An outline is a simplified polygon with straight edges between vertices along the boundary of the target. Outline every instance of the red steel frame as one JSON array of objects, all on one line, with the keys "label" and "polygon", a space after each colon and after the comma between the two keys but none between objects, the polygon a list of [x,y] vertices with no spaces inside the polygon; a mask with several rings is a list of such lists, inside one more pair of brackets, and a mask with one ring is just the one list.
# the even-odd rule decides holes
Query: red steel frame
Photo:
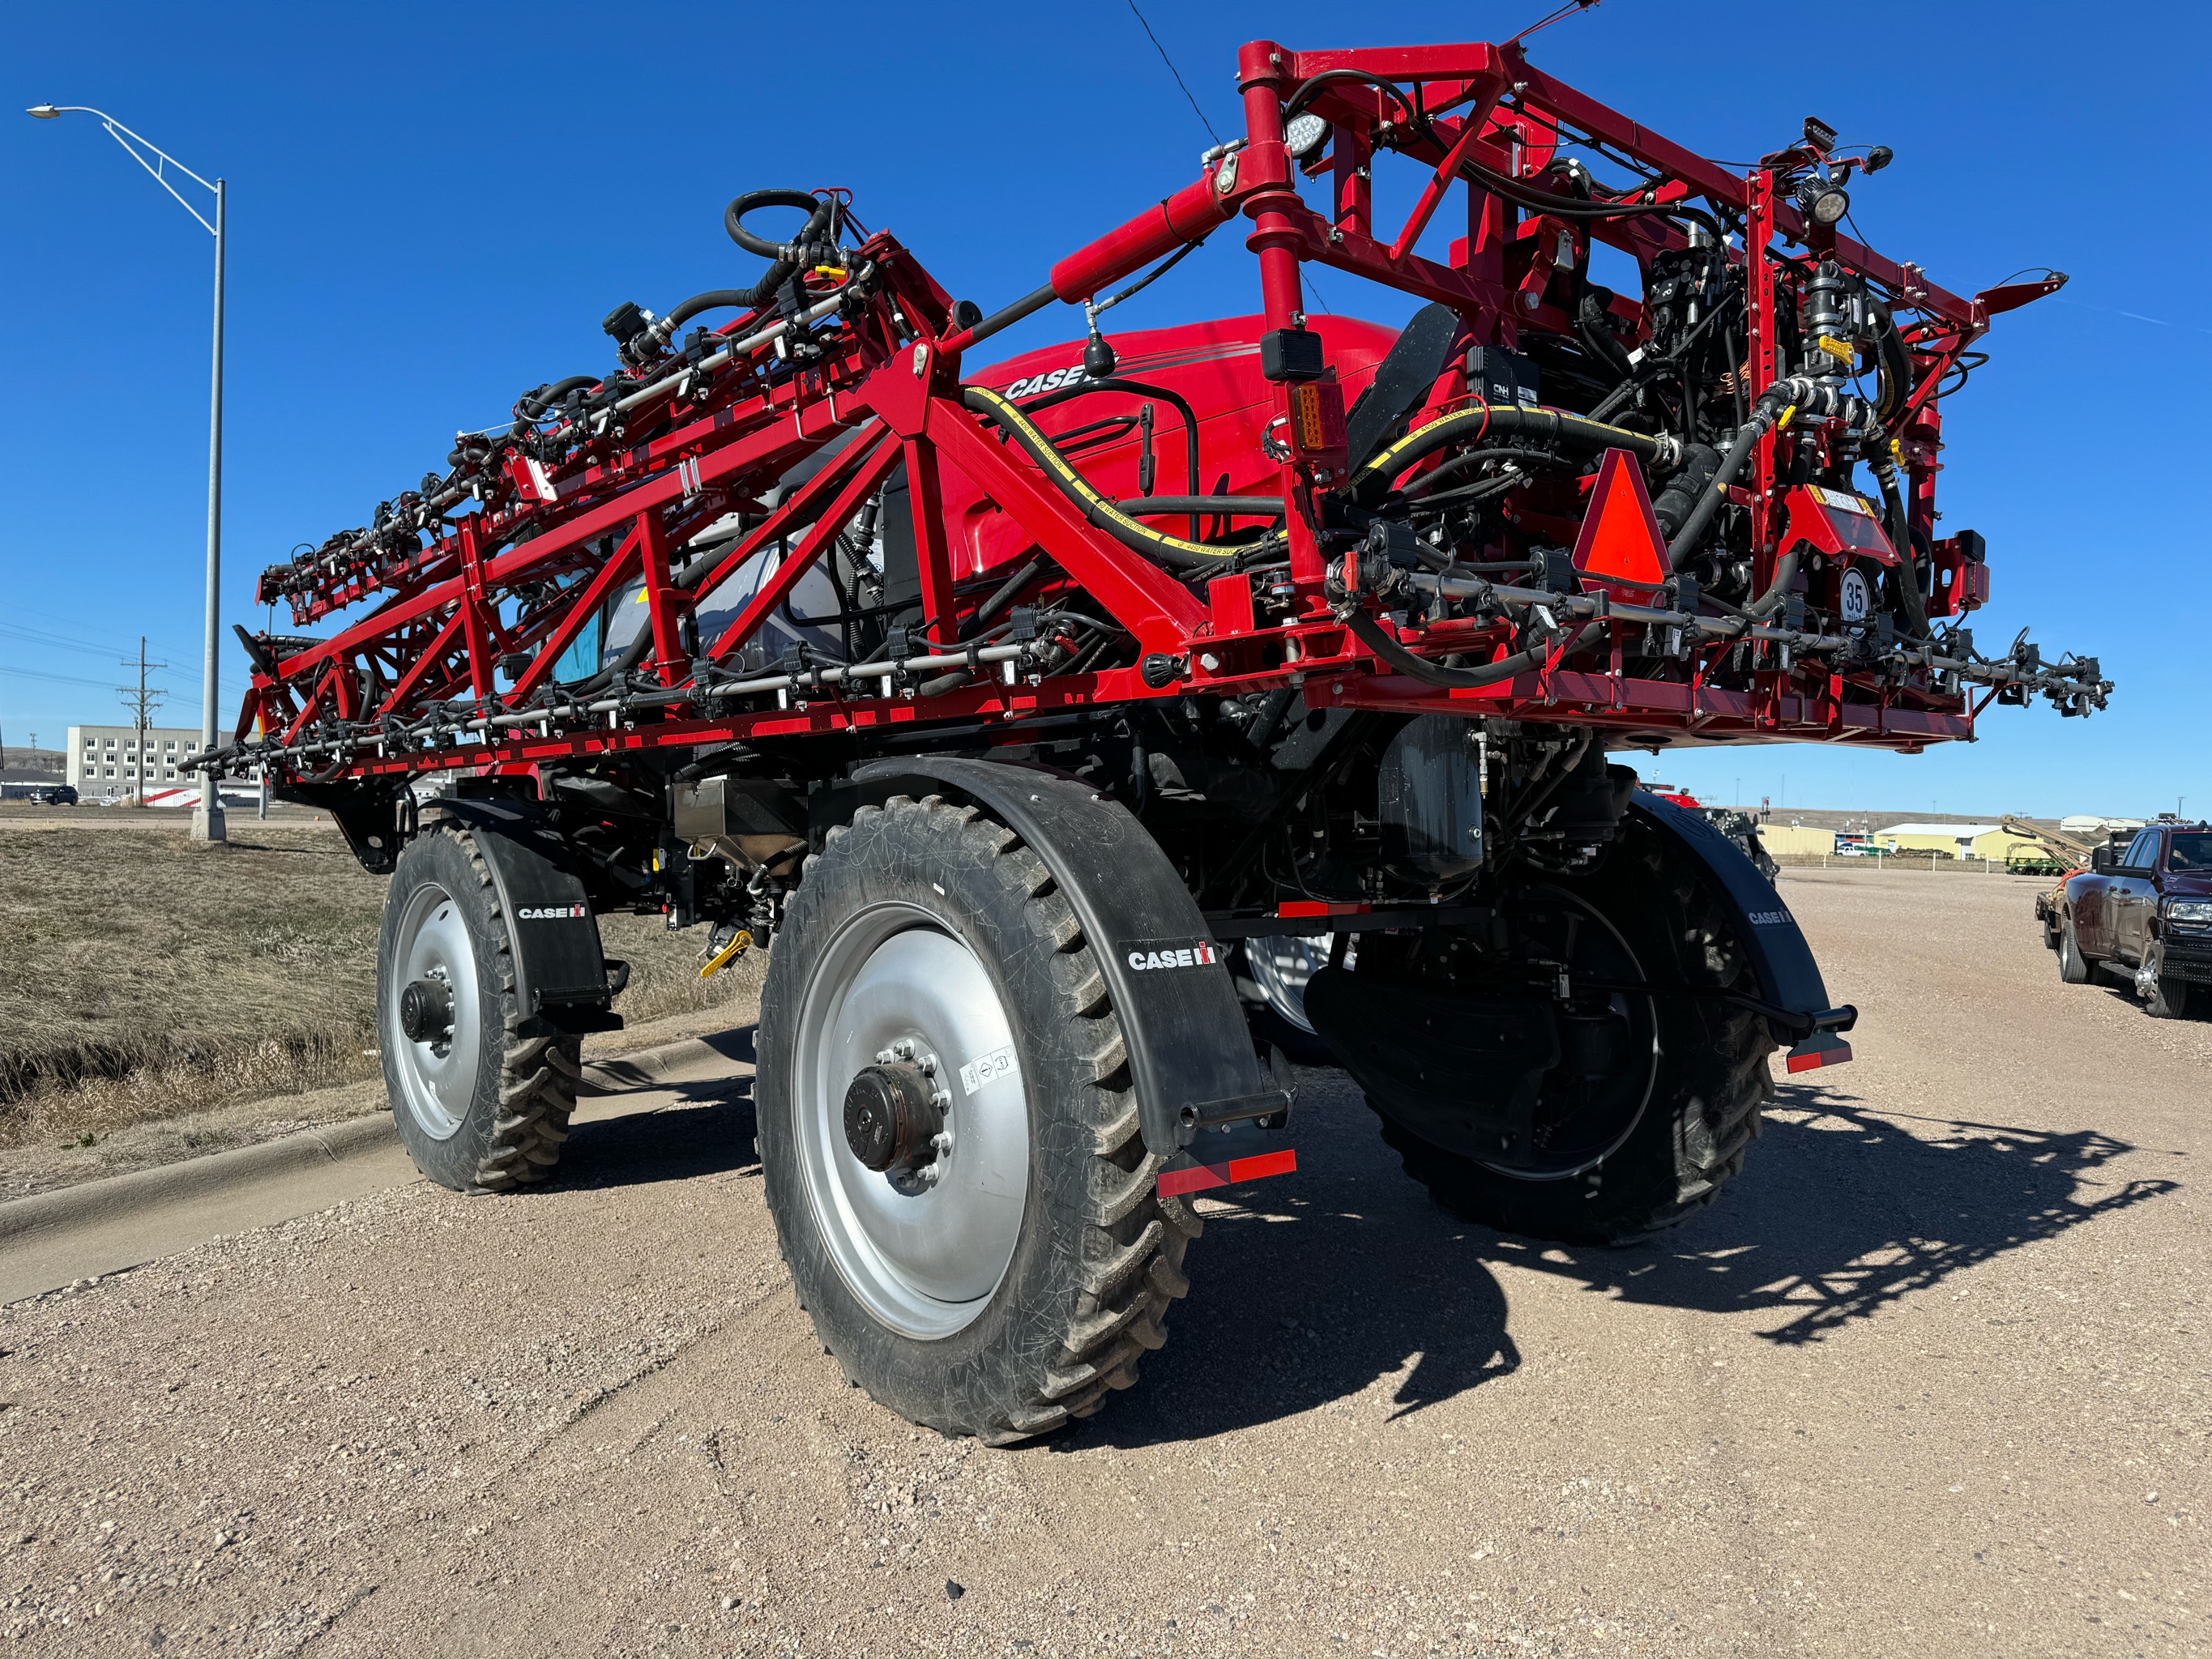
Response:
[{"label": "red steel frame", "polygon": [[[1723,646],[1708,647],[1681,679],[1633,679],[1612,663],[1546,668],[1477,690],[1437,690],[1389,671],[1351,635],[1324,601],[1318,496],[1346,480],[1344,451],[1296,451],[1280,465],[1294,611],[1279,626],[1256,627],[1249,576],[1193,587],[1103,533],[960,399],[964,349],[949,297],[892,237],[878,234],[854,258],[873,273],[865,301],[815,337],[823,354],[794,374],[723,376],[719,391],[688,380],[642,402],[624,424],[660,434],[627,448],[617,431],[550,470],[508,450],[504,471],[477,484],[478,511],[435,519],[428,546],[374,563],[335,562],[307,584],[278,584],[303,624],[375,599],[366,617],[255,672],[237,730],[241,744],[258,727],[279,775],[359,778],[447,767],[507,767],[733,738],[994,717],[1013,726],[1039,710],[1299,684],[1309,704],[1510,716],[1701,740],[1842,740],[1903,750],[1972,735],[1975,709],[1928,681],[1771,671],[1734,690],[1709,683]],[[1994,314],[2050,289],[2027,283],[1964,299],[1857,243],[1808,228],[1765,167],[1738,178],[1529,66],[1516,46],[1480,44],[1300,53],[1261,40],[1240,52],[1246,141],[1188,186],[1054,266],[1054,295],[1078,302],[1243,214],[1269,330],[1305,325],[1302,265],[1321,264],[1461,311],[1472,340],[1511,345],[1527,324],[1571,332],[1571,319],[1508,286],[1516,242],[1558,231],[1462,174],[1464,161],[1534,180],[1561,125],[1666,174],[1660,199],[1708,195],[1743,212],[1753,313],[1750,395],[1777,377],[1769,294],[1777,234],[1814,244],[1897,296],[1920,382],[1895,431],[1915,512],[1932,516],[1936,385]],[[438,710],[495,714],[533,708],[559,658],[607,599],[641,579],[651,616],[651,673],[669,689],[690,683],[681,627],[708,593],[671,585],[670,551],[732,507],[762,515],[744,549],[788,548],[775,574],[702,654],[727,665],[856,511],[902,460],[908,476],[924,609],[934,647],[951,649],[959,615],[940,501],[947,468],[964,477],[1058,566],[1149,652],[1188,658],[1188,678],[1155,688],[1130,668],[973,686],[918,704],[911,694],[865,696],[859,684],[783,707],[667,706],[584,723],[554,720],[454,743],[382,744],[374,735]],[[1283,135],[1283,100],[1310,77],[1334,69],[1419,84],[1426,122],[1410,126],[1395,100],[1356,79],[1330,82],[1310,103],[1334,128],[1329,215],[1301,198]],[[1389,238],[1373,222],[1368,163],[1389,149],[1429,167],[1430,179],[1407,222]],[[1778,532],[1772,434],[1760,441],[1748,490],[1765,583]],[[1682,240],[1671,224],[1621,217],[1586,232],[1643,257]],[[1457,187],[1466,191],[1466,234],[1443,264],[1416,250]],[[843,434],[858,435],[770,513],[759,499],[788,469]],[[1402,635],[1415,653],[1467,652],[1468,623]],[[721,329],[721,342],[745,340],[775,314],[768,310]],[[502,691],[494,665],[521,653],[531,664]],[[1276,386],[1273,414],[1289,419],[1292,387]]]}]

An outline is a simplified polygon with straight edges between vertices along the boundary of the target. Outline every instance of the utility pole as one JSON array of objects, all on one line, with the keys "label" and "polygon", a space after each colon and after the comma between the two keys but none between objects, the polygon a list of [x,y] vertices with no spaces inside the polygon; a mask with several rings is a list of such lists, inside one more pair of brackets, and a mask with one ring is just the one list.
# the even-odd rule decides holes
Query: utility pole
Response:
[{"label": "utility pole", "polygon": [[167,662],[149,663],[146,657],[146,639],[142,635],[140,650],[136,659],[123,659],[122,666],[137,668],[137,685],[118,688],[125,707],[134,714],[137,787],[132,793],[141,805],[144,805],[149,744],[150,715],[167,695],[165,689],[149,689],[146,678],[149,670],[167,668]]}]

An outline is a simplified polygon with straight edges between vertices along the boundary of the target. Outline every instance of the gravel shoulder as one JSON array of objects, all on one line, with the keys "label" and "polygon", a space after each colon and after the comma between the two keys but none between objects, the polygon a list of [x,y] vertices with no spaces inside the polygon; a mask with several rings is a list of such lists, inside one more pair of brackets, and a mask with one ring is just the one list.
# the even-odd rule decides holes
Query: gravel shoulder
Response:
[{"label": "gravel shoulder", "polygon": [[416,1183],[0,1311],[0,1626],[25,1653],[1292,1655],[2097,1655],[2195,1653],[2206,1646],[2206,1250],[2197,1193],[2212,1026],[2153,1023],[2113,992],[2061,986],[2028,915],[2034,882],[1810,871],[1784,878],[1838,998],[1863,1007],[1855,1065],[1786,1085],[1741,1182],[1680,1231],[1627,1251],[1542,1249],[1451,1221],[1395,1169],[1358,1097],[1324,1073],[1304,1079],[1298,1173],[1209,1204],[1185,1302],[1137,1388],[1075,1432],[1006,1453],[919,1434],[844,1384],[790,1296],[762,1200],[743,1070],[577,1132],[556,1188],[511,1200],[468,1200]]}]

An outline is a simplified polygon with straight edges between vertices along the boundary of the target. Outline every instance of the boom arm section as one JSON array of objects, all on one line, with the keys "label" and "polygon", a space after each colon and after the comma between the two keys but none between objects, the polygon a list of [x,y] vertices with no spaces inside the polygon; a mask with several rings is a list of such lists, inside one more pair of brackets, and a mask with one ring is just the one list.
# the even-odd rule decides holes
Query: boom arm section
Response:
[{"label": "boom arm section", "polygon": [[[1690,153],[1537,70],[1510,43],[1303,52],[1258,40],[1239,53],[1246,129],[1186,187],[1054,264],[1048,284],[991,318],[951,297],[893,236],[860,227],[842,192],[758,191],[731,205],[732,235],[775,262],[759,283],[608,318],[621,367],[526,393],[509,430],[460,438],[447,468],[380,507],[370,523],[264,573],[257,596],[307,627],[350,616],[326,636],[244,635],[255,669],[234,744],[203,764],[266,767],[286,789],[444,770],[522,771],[646,751],[836,734],[878,749],[914,727],[959,725],[991,744],[1040,720],[1147,700],[1294,693],[1305,705],[1450,713],[1601,728],[1613,744],[1813,739],[1908,750],[1969,736],[1983,705],[2042,695],[2072,715],[2102,706],[2109,689],[2094,659],[2046,665],[2024,638],[1999,659],[1978,652],[1963,622],[1989,593],[1981,538],[1935,533],[1942,398],[1965,381],[1991,317],[2063,282],[2013,284],[1966,299],[1837,231],[1854,190],[1888,161],[1887,151],[1844,154],[1820,124],[1741,175]],[[1097,318],[1239,216],[1259,274],[1260,313],[1238,322],[1106,340]],[[1428,302],[1434,313],[1384,351],[1354,325],[1307,316],[1302,269],[1316,263]],[[1056,301],[1089,306],[1091,340],[971,374],[965,356],[1001,326]],[[1373,168],[1413,168],[1415,206],[1395,228],[1375,218]],[[1614,295],[1589,277],[1593,240],[1636,259],[1643,291]],[[744,231],[746,215],[778,206],[809,215],[788,245]],[[1161,467],[1187,475],[1184,495],[1156,493]]]}]

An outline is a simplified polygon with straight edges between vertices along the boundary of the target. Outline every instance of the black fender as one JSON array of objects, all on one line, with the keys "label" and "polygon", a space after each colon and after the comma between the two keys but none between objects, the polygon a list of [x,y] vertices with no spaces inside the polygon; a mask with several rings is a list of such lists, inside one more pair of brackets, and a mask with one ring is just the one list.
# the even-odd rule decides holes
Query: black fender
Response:
[{"label": "black fender", "polygon": [[570,848],[539,812],[519,799],[440,798],[424,805],[424,815],[437,813],[467,828],[490,872],[509,937],[518,1005],[526,1020],[541,1020],[550,1029],[571,1034],[622,1029],[623,1017],[612,1011],[609,972],[620,967],[605,958],[599,930]]},{"label": "black fender", "polygon": [[869,763],[853,770],[848,810],[900,794],[955,797],[981,808],[1020,837],[1052,873],[1091,944],[1121,1021],[1146,1146],[1162,1158],[1186,1151],[1216,1167],[1267,1151],[1273,1144],[1261,1123],[1279,1124],[1287,1115],[1291,1097],[1263,1075],[1230,975],[1224,948],[1216,942],[1182,879],[1139,820],[1119,803],[1066,775],[1004,763],[959,757],[919,757]]},{"label": "black fender", "polygon": [[1735,1000],[1765,1016],[1774,1041],[1789,1049],[1788,1069],[1794,1073],[1850,1060],[1850,1049],[1834,1035],[1852,1029],[1857,1017],[1855,1006],[1832,1006],[1812,950],[1776,889],[1759,872],[1737,845],[1702,816],[1639,789],[1632,794],[1629,809],[1674,842],[1732,921],[1759,988],[1757,997],[1738,995]]}]

